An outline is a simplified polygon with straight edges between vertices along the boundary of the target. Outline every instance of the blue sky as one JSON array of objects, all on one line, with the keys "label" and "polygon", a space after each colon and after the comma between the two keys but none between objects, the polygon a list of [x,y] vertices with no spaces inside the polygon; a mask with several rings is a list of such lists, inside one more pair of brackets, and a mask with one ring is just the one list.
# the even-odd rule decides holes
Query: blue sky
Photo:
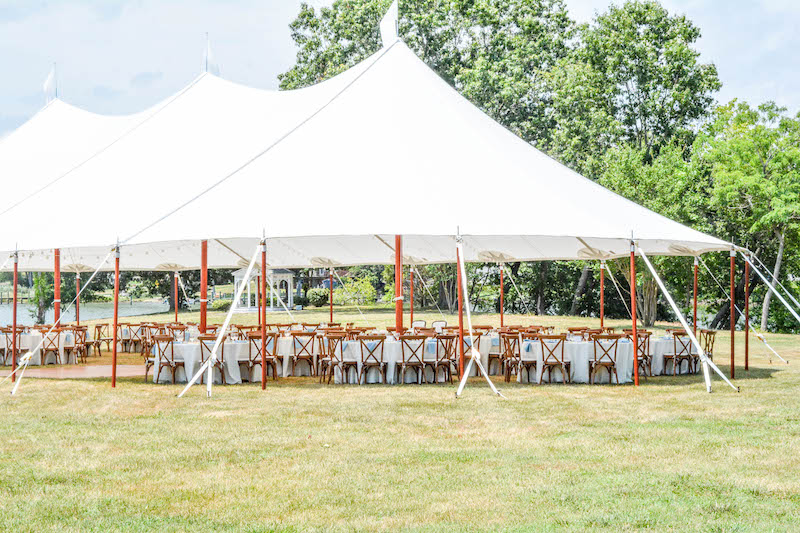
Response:
[{"label": "blue sky", "polygon": [[[257,87],[276,88],[276,75],[291,66],[295,54],[287,26],[298,10],[298,0],[0,0],[0,136],[15,128],[43,106],[42,84],[53,62],[57,62],[60,94],[66,101],[95,112],[113,114],[129,113],[144,109],[183,87],[201,71],[206,32],[210,32],[213,50],[224,78]],[[704,60],[716,63],[724,86],[717,97],[721,102],[737,97],[756,103],[772,99],[796,112],[800,109],[800,94],[797,89],[800,78],[800,0],[662,0],[669,10],[686,14],[704,31],[699,46]],[[609,0],[566,0],[572,14],[578,21],[586,21],[609,5]],[[318,5],[326,0],[311,0]]]}]

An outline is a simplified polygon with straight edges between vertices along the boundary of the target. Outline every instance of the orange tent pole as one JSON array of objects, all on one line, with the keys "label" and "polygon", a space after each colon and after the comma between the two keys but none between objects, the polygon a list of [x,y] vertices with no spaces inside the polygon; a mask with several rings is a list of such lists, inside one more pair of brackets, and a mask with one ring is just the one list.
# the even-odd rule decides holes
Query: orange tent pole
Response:
[{"label": "orange tent pole", "polygon": [[[266,386],[266,332],[266,298],[260,298],[259,305],[259,311],[261,326],[261,385],[263,391]],[[262,251],[261,264],[260,289],[260,294],[266,295],[266,244],[262,241],[261,253]]]},{"label": "orange tent pole", "polygon": [[76,325],[80,326],[80,274],[79,271],[76,275]]},{"label": "orange tent pole", "polygon": [[402,244],[402,235],[395,235],[395,324],[397,335],[403,334],[403,267]]},{"label": "orange tent pole", "polygon": [[201,242],[201,266],[200,309],[200,332],[205,335],[207,327],[207,309],[208,297],[207,293],[208,287],[208,266],[207,259],[208,243],[206,239]]},{"label": "orange tent pole", "polygon": [[333,303],[333,268],[329,268],[329,323],[333,323],[334,318]]},{"label": "orange tent pole", "polygon": [[113,334],[112,365],[112,388],[116,388],[117,353],[118,333],[119,290],[120,280],[120,255],[119,246],[117,246],[115,252],[114,290],[113,323]]},{"label": "orange tent pole", "polygon": [[500,266],[500,327],[503,328],[504,326],[504,263],[501,263]]},{"label": "orange tent pole", "polygon": [[694,261],[693,291],[693,333],[696,337],[697,333],[697,313],[698,291],[698,258],[695,256]]},{"label": "orange tent pole", "polygon": [[638,358],[638,338],[637,321],[636,278],[635,249],[635,244],[631,240],[630,261],[630,284],[631,304],[632,326],[633,356],[633,370],[635,386],[639,387]]},{"label": "orange tent pole", "polygon": [[61,286],[60,263],[60,249],[55,249],[54,254],[54,324],[58,327],[60,323],[61,309]]},{"label": "orange tent pole", "polygon": [[600,270],[600,322],[601,330],[604,326],[604,274],[606,265],[605,261],[601,261]]},{"label": "orange tent pole", "polygon": [[15,251],[14,258],[13,289],[12,327],[12,381],[13,383],[16,379],[15,373],[17,365],[17,313],[18,291],[17,284],[18,286],[18,253]]},{"label": "orange tent pole", "polygon": [[460,254],[457,247],[456,253],[457,257],[457,261],[456,265],[457,269],[458,301],[459,325],[459,377],[462,377],[465,370],[464,336],[463,312],[464,302],[462,287],[462,278],[460,266]]},{"label": "orange tent pole", "polygon": [[413,265],[409,268],[410,292],[410,322],[413,327],[414,320],[414,274]]},{"label": "orange tent pole", "polygon": [[735,316],[735,262],[736,254],[735,250],[731,249],[730,256],[730,338],[730,378],[734,380],[735,374],[735,327],[736,323]]},{"label": "orange tent pole", "polygon": [[750,274],[750,267],[749,262],[745,261],[745,304],[744,308],[745,314],[745,325],[744,329],[745,333],[745,371],[749,371],[749,328],[750,324],[749,309],[750,286],[749,282]]},{"label": "orange tent pole", "polygon": [[179,273],[176,271],[174,274],[174,296],[175,318],[175,323],[178,323],[178,314],[179,300],[178,285],[179,281],[178,279]]}]

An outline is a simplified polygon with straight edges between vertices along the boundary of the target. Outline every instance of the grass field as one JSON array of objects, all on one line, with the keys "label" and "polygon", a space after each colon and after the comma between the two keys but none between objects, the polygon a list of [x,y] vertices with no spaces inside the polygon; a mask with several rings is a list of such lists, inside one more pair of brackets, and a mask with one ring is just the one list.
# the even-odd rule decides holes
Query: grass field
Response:
[{"label": "grass field", "polygon": [[[211,400],[198,388],[177,400],[178,386],[154,386],[139,379],[122,379],[112,391],[107,380],[65,381],[26,379],[18,396],[0,401],[0,528],[4,531],[80,530],[105,531],[186,531],[359,530],[490,531],[635,529],[725,531],[796,530],[800,521],[800,337],[769,335],[772,345],[793,364],[768,364],[764,348],[753,339],[750,372],[737,367],[738,395],[716,379],[713,395],[705,393],[700,376],[653,378],[640,386],[524,385],[497,383],[508,399],[496,399],[479,379],[472,380],[463,398],[455,401],[453,386],[320,386],[311,378],[291,378],[269,383],[265,392],[256,385],[217,387]],[[597,320],[559,317],[529,318],[515,316],[509,322],[595,325]],[[727,373],[729,336],[719,335],[715,359]],[[391,310],[371,310],[367,318],[374,323],[391,324]],[[337,310],[337,320],[365,322],[354,309]],[[298,313],[297,321],[325,320],[325,310]],[[498,323],[497,315],[480,315],[475,323]],[[253,322],[256,315],[239,315],[236,322]],[[738,335],[738,360],[742,361],[742,335]],[[197,315],[181,313],[181,320],[192,321]],[[419,313],[429,321],[439,314]]]}]

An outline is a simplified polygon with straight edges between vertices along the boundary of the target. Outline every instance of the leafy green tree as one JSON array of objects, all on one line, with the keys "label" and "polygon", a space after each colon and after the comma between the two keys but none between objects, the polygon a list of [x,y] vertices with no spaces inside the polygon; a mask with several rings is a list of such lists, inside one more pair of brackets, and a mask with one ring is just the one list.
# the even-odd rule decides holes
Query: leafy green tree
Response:
[{"label": "leafy green tree", "polygon": [[656,0],[629,0],[620,6],[613,5],[590,24],[581,29],[582,42],[575,55],[595,71],[585,75],[585,81],[598,84],[593,100],[606,103],[606,113],[620,124],[623,132],[622,139],[643,151],[647,160],[655,156],[663,146],[676,142],[687,147],[692,144],[694,124],[708,115],[714,102],[713,95],[721,86],[715,65],[699,63],[699,53],[693,46],[701,34],[699,29],[683,15],[673,16]]},{"label": "leafy green tree", "polygon": [[[711,122],[698,138],[695,144],[694,156],[698,162],[707,164],[713,179],[712,204],[715,209],[716,231],[721,235],[729,235],[733,241],[759,253],[774,257],[773,277],[780,277],[787,239],[796,239],[800,223],[800,117],[787,117],[785,109],[770,101],[754,108],[746,103],[734,101],[717,109]],[[763,299],[761,327],[767,329],[771,295],[768,291]]]}]

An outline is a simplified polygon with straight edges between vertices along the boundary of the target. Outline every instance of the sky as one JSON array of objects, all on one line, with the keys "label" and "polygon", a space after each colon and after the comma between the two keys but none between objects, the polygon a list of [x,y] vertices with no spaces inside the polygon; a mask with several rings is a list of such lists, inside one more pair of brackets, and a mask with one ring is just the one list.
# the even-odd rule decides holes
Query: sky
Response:
[{"label": "sky", "polygon": [[[55,61],[60,97],[70,103],[97,113],[124,114],[143,110],[181,89],[201,72],[207,31],[222,77],[251,86],[276,89],[277,75],[291,67],[296,53],[287,26],[299,10],[298,0],[0,0],[0,137],[16,128],[44,105],[42,86]],[[800,111],[800,91],[796,90],[800,81],[800,0],[661,0],[671,12],[686,14],[704,33],[698,45],[703,61],[716,63],[723,86],[717,97],[722,103],[736,97],[755,103],[773,99],[794,113]],[[565,0],[574,19],[584,23],[609,6],[609,0]],[[311,5],[323,5],[327,0],[310,0]]]}]

